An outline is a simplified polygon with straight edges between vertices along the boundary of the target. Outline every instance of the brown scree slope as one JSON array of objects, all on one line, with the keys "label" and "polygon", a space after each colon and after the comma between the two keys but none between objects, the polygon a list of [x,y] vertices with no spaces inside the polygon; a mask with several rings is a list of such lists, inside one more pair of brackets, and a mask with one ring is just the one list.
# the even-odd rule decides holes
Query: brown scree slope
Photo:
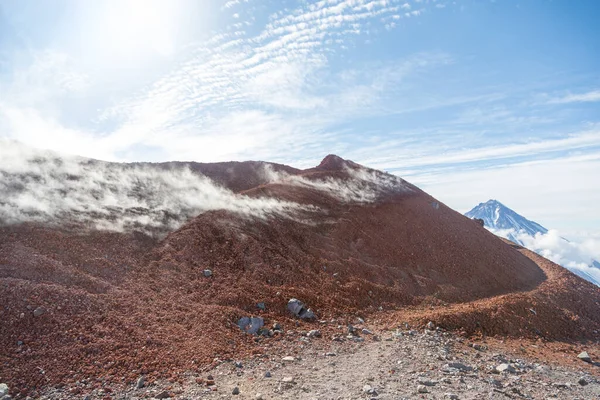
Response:
[{"label": "brown scree slope", "polygon": [[[542,258],[508,244],[407,182],[400,191],[383,191],[373,203],[343,202],[333,192],[283,181],[271,183],[258,176],[260,168],[242,169],[238,164],[234,180],[219,181],[245,196],[279,198],[319,208],[300,212],[294,217],[251,218],[224,211],[205,212],[160,241],[141,234],[67,230],[27,224],[0,227],[0,321],[0,377],[23,394],[48,386],[92,377],[118,383],[131,382],[142,373],[152,377],[168,377],[206,366],[215,358],[244,354],[277,345],[278,337],[258,344],[234,325],[240,316],[261,314],[269,324],[279,320],[286,329],[295,326],[285,308],[288,298],[299,297],[315,310],[320,318],[340,318],[377,313],[392,327],[403,321],[427,322],[430,318],[442,326],[475,334],[539,337],[564,340],[598,340],[600,289]],[[351,184],[350,170],[372,171],[330,155],[318,167],[304,171],[281,169],[310,183],[331,179]],[[42,306],[46,313],[35,318],[32,311]],[[256,187],[247,188],[243,180],[259,182]],[[267,311],[257,310],[256,303],[265,302]],[[204,277],[202,270],[212,269],[212,277]],[[228,174],[213,172],[213,177]]]}]

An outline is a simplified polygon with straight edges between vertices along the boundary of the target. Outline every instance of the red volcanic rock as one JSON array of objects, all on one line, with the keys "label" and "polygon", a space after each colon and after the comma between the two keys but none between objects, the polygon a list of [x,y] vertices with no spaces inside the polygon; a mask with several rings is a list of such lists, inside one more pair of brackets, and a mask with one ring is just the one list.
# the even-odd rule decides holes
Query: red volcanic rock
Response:
[{"label": "red volcanic rock", "polygon": [[[46,385],[91,378],[133,385],[140,375],[146,375],[148,381],[193,370],[200,372],[220,358],[236,357],[264,351],[251,335],[244,334],[235,323],[242,317],[260,314],[268,328],[277,320],[285,330],[297,323],[306,328],[313,325],[293,319],[286,306],[290,298],[300,299],[321,318],[346,318],[380,312],[379,319],[393,326],[400,321],[435,322],[437,326],[478,334],[555,339],[598,339],[600,289],[542,258],[507,243],[408,183],[331,155],[315,168],[301,172],[284,166],[276,167],[297,179],[273,183],[261,176],[264,166],[252,163],[203,164],[199,169],[246,197],[286,200],[306,206],[289,216],[273,215],[257,218],[225,211],[206,211],[160,241],[141,234],[108,232],[25,224],[0,227],[0,321],[0,360],[2,379],[17,392],[33,394]],[[358,185],[359,190],[375,191],[370,201],[346,200],[339,193],[357,183],[347,167],[370,176],[375,181]],[[286,335],[276,335],[267,342],[274,346],[285,343]],[[47,312],[34,319],[33,310],[42,306]],[[397,184],[377,190],[377,181]],[[257,303],[265,303],[265,310],[258,310]],[[210,279],[203,273],[211,269]]]}]

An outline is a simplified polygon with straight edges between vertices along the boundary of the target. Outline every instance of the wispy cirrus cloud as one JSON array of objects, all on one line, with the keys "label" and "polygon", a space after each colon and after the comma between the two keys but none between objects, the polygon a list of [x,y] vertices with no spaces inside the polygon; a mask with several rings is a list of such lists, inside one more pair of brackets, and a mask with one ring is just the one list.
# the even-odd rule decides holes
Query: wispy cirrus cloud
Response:
[{"label": "wispy cirrus cloud", "polygon": [[557,97],[551,98],[548,101],[549,104],[562,104],[575,103],[596,102],[600,102],[600,90],[593,90],[587,92],[575,94],[568,94],[561,97]]}]

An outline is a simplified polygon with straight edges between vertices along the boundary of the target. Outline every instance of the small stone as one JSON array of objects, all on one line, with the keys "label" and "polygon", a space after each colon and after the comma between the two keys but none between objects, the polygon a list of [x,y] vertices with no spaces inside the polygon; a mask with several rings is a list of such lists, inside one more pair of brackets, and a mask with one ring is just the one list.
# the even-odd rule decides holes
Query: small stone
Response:
[{"label": "small stone", "polygon": [[581,352],[578,356],[578,358],[585,362],[590,363],[592,362],[591,358],[588,353],[584,351],[585,352]]},{"label": "small stone", "polygon": [[516,373],[516,372],[515,368],[511,366],[512,365],[505,363],[503,363],[495,367],[495,371],[499,373],[506,372],[512,373]]},{"label": "small stone", "polygon": [[419,383],[426,386],[435,386],[438,382],[434,380],[432,380],[425,378],[422,377],[418,379],[418,383]]},{"label": "small stone", "polygon": [[362,331],[363,334],[371,335],[374,333],[369,330],[365,328],[363,328]]},{"label": "small stone", "polygon": [[324,354],[326,355],[325,356],[329,357],[333,357],[338,355],[334,352],[328,352]]},{"label": "small stone", "polygon": [[312,330],[308,332],[307,336],[311,338],[313,338],[317,337],[317,338],[321,337],[321,333],[320,330]]},{"label": "small stone", "polygon": [[4,396],[8,395],[9,390],[8,385],[4,383],[0,383],[0,398],[4,397]]},{"label": "small stone", "polygon": [[203,275],[206,277],[211,277],[213,274],[211,270],[210,269],[207,269],[203,270]]},{"label": "small stone", "polygon": [[280,324],[276,322],[273,325],[272,329],[275,331],[281,331],[282,329]]},{"label": "small stone", "polygon": [[287,362],[291,362],[295,361],[295,358],[291,356],[287,356],[282,358],[282,361]]},{"label": "small stone", "polygon": [[154,397],[158,399],[163,399],[170,398],[171,396],[171,395],[167,390],[163,391],[157,395]]},{"label": "small stone", "polygon": [[288,377],[284,377],[282,380],[283,383],[287,383],[290,384],[295,382],[294,377],[290,376],[286,376]]},{"label": "small stone", "polygon": [[37,307],[33,312],[34,317],[38,317],[46,313],[46,309],[43,307]]},{"label": "small stone", "polygon": [[445,393],[444,396],[444,398],[446,398],[450,400],[458,400],[459,398],[460,397],[456,394],[452,393]]},{"label": "small stone", "polygon": [[418,385],[417,388],[417,392],[420,393],[427,393],[429,392],[426,386],[422,385]]},{"label": "small stone", "polygon": [[261,329],[264,325],[264,319],[260,317],[243,317],[239,319],[237,324],[239,328],[249,334],[257,334]]},{"label": "small stone", "polygon": [[19,318],[22,319],[25,317],[25,313],[20,313]]},{"label": "small stone", "polygon": [[238,387],[236,385],[232,391],[232,395],[239,395],[240,391]]},{"label": "small stone", "polygon": [[234,363],[235,367],[239,368],[243,368],[243,363],[240,361],[235,361]]},{"label": "small stone", "polygon": [[264,376],[267,378],[271,378],[272,376],[271,372],[270,371],[266,371]]},{"label": "small stone", "polygon": [[472,371],[474,369],[473,368],[462,363],[458,362],[454,362],[446,364],[442,367],[442,371],[447,372],[452,372],[452,370],[456,370],[466,372]]},{"label": "small stone", "polygon": [[136,383],[136,388],[139,389],[143,388],[145,384],[145,379],[142,375],[141,377],[139,377]]},{"label": "small stone", "polygon": [[493,386],[500,389],[501,387],[502,389],[503,385],[501,381],[491,378],[489,378],[488,382]]},{"label": "small stone", "polygon": [[310,308],[306,308],[304,304],[298,299],[293,298],[288,301],[288,305],[287,307],[290,312],[296,316],[302,319],[308,320],[312,320],[316,319],[316,315],[314,313]]},{"label": "small stone", "polygon": [[21,346],[25,343],[23,341],[19,340],[17,342],[17,346]]},{"label": "small stone", "polygon": [[431,321],[429,321],[426,326],[428,330],[435,330],[435,324]]},{"label": "small stone", "polygon": [[359,323],[360,324],[364,324],[365,322],[363,318],[358,317],[357,319]]},{"label": "small stone", "polygon": [[586,386],[588,383],[588,381],[583,377],[582,377],[578,380],[578,384],[582,386]]},{"label": "small stone", "polygon": [[265,309],[266,311],[266,306],[264,302],[260,302],[258,303],[257,304],[257,308],[258,308],[264,311]]},{"label": "small stone", "polygon": [[362,389],[364,393],[377,396],[377,392],[376,389],[371,386],[372,385],[366,384],[365,384]]},{"label": "small stone", "polygon": [[262,394],[261,393],[257,393],[255,397],[256,400],[264,400],[264,398]]}]

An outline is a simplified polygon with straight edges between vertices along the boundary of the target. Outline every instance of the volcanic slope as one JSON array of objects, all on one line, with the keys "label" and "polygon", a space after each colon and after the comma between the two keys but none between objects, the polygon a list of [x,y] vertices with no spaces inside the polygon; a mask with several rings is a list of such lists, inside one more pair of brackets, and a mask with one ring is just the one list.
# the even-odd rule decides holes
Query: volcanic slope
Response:
[{"label": "volcanic slope", "polygon": [[[47,386],[87,380],[126,384],[142,375],[176,379],[182,372],[205,369],[215,357],[224,358],[265,351],[281,342],[282,336],[257,340],[241,332],[235,322],[245,315],[261,315],[269,325],[278,320],[285,329],[311,329],[312,323],[293,321],[286,311],[286,302],[293,297],[303,300],[323,319],[375,314],[390,324],[431,317],[453,329],[468,327],[467,332],[524,336],[540,335],[552,339],[594,339],[594,330],[600,329],[600,316],[596,313],[600,289],[565,271],[558,273],[542,259],[520,251],[404,180],[330,155],[319,166],[305,171],[272,167],[236,172],[236,199],[258,205],[275,200],[285,205],[276,212],[246,214],[229,209],[205,211],[161,240],[140,233],[74,229],[35,222],[4,226],[0,232],[0,302],[3,333],[0,337],[0,377],[22,395]],[[544,314],[543,332],[535,330],[535,319],[527,309],[537,306]],[[258,186],[248,189],[237,181],[246,173],[257,178]],[[500,315],[512,331],[500,331],[495,315]],[[263,301],[265,310],[256,307]]]}]

